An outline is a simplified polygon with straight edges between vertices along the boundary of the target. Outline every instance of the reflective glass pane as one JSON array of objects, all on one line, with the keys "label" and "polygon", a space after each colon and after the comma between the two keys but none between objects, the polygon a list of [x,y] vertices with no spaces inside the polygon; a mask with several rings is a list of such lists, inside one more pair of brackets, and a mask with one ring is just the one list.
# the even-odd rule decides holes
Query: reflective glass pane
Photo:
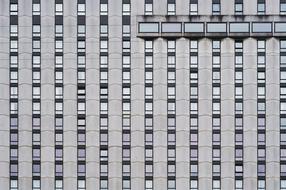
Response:
[{"label": "reflective glass pane", "polygon": [[157,23],[140,23],[139,26],[139,32],[154,33],[158,33],[159,31],[159,24]]},{"label": "reflective glass pane", "polygon": [[218,32],[218,33],[223,32],[227,32],[226,25],[226,23],[208,23],[207,26],[207,32],[213,33]]},{"label": "reflective glass pane", "polygon": [[249,23],[230,23],[229,27],[230,25],[229,31],[234,33],[237,32],[249,32]]},{"label": "reflective glass pane", "polygon": [[204,32],[204,23],[185,23],[184,30],[184,32],[186,32],[199,33]]},{"label": "reflective glass pane", "polygon": [[286,32],[286,23],[275,23],[275,32]]},{"label": "reflective glass pane", "polygon": [[253,23],[252,26],[252,32],[272,32],[272,23]]},{"label": "reflective glass pane", "polygon": [[183,32],[182,31],[181,23],[162,23],[162,32],[177,32],[175,33],[179,32]]}]

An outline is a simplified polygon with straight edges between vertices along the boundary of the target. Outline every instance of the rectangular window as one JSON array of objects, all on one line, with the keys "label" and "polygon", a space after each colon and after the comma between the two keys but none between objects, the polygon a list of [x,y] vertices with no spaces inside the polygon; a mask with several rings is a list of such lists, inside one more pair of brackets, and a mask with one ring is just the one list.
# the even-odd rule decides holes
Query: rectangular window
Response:
[{"label": "rectangular window", "polygon": [[175,0],[167,0],[168,4],[167,2],[167,15],[175,15],[176,13],[176,4]]},{"label": "rectangular window", "polygon": [[266,5],[265,0],[257,0],[257,13],[260,14],[265,14],[266,9]]},{"label": "rectangular window", "polygon": [[286,0],[280,0],[280,14],[285,14],[286,12]]},{"label": "rectangular window", "polygon": [[235,4],[234,11],[235,9],[235,14],[239,15],[243,14],[243,0],[235,0]]},{"label": "rectangular window", "polygon": [[252,23],[252,32],[261,33],[259,32],[264,33],[271,33],[272,31],[272,23],[268,22],[254,23],[256,22]]},{"label": "rectangular window", "polygon": [[198,0],[190,0],[190,15],[198,15]]},{"label": "rectangular window", "polygon": [[182,27],[181,23],[162,23],[162,33],[166,32],[167,33],[181,33],[182,31]]},{"label": "rectangular window", "polygon": [[250,31],[250,27],[249,23],[229,23],[229,32],[232,33],[249,33]]},{"label": "rectangular window", "polygon": [[227,27],[226,23],[207,23],[207,32],[212,33],[226,33],[227,31]]},{"label": "rectangular window", "polygon": [[204,31],[204,23],[185,23],[184,26],[184,32],[186,33],[190,32],[191,33],[203,33]]},{"label": "rectangular window", "polygon": [[10,15],[18,15],[18,4],[12,4],[11,2],[10,7]]},{"label": "rectangular window", "polygon": [[153,0],[145,0],[145,15],[152,15],[153,13]]},{"label": "rectangular window", "polygon": [[159,31],[159,23],[139,23],[139,32],[142,33],[158,33]]},{"label": "rectangular window", "polygon": [[221,5],[220,0],[212,0],[212,14],[215,15],[220,15],[221,13]]},{"label": "rectangular window", "polygon": [[283,22],[279,23],[275,23],[275,32],[280,33],[278,32],[282,33],[285,33],[286,31],[286,23],[281,23]]}]

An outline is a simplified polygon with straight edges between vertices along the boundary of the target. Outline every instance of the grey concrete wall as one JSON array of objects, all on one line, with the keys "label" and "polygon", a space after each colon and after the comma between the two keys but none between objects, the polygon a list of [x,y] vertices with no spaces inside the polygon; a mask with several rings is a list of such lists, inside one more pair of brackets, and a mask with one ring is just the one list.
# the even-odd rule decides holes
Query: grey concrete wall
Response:
[{"label": "grey concrete wall", "polygon": [[[109,190],[122,189],[122,91],[122,2],[109,0]],[[76,190],[77,182],[77,47],[77,8],[76,1],[64,0],[64,188],[70,190]],[[32,190],[32,54],[32,6],[31,1],[19,1],[19,141],[19,185],[21,190]],[[86,21],[87,25],[86,32],[86,124],[86,138],[87,190],[98,189],[99,185],[99,20],[99,0],[87,0]],[[42,1],[42,79],[41,111],[42,115],[42,139],[41,143],[42,159],[42,190],[51,190],[54,186],[54,1]],[[137,24],[135,16],[144,14],[144,6],[143,1],[131,1],[131,32],[131,111],[131,185],[132,189],[144,190],[144,39],[137,38]],[[154,189],[167,189],[167,39],[157,38],[154,43]],[[221,190],[228,190],[234,188],[234,39],[224,38],[221,45],[221,112],[222,116],[221,125]],[[257,186],[257,91],[256,38],[246,38],[244,43],[244,190],[255,190]],[[211,114],[212,102],[212,53],[211,40],[203,37],[199,42],[199,153],[199,190],[211,189],[212,183],[212,118]],[[189,39],[179,37],[177,41],[176,62],[176,98],[177,124],[176,159],[177,189],[189,189]],[[266,74],[266,100],[267,104],[266,133],[267,165],[266,179],[267,189],[279,189],[279,49],[279,40],[275,38],[269,38],[266,45],[267,49]],[[0,188],[9,189],[9,23],[8,0],[0,0],[0,102]],[[176,1],[177,15],[189,15],[189,0]],[[167,11],[166,0],[154,1],[154,15],[165,15]],[[252,0],[244,0],[244,13],[250,15],[256,14],[256,2]],[[279,14],[279,0],[274,0],[266,5],[266,12],[270,14]],[[212,1],[208,0],[203,2],[199,0],[199,15],[211,15],[211,6],[205,6]],[[222,14],[233,14],[233,1],[222,0]]]}]

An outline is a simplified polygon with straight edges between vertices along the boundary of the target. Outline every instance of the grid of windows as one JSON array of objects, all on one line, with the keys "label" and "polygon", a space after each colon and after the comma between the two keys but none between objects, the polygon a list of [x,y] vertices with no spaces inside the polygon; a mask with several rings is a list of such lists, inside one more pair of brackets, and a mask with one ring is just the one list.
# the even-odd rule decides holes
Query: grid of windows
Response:
[{"label": "grid of windows", "polygon": [[243,0],[235,0],[234,10],[236,15],[240,15],[243,14]]},{"label": "grid of windows", "polygon": [[32,0],[32,18],[33,16],[32,23],[33,24],[32,31],[32,178],[33,182],[32,185],[33,190],[40,190],[41,188],[41,130],[41,19],[40,0]]},{"label": "grid of windows", "polygon": [[54,93],[55,99],[55,155],[55,190],[63,190],[63,16],[62,18],[63,12],[63,0],[55,0],[55,68],[55,95]]},{"label": "grid of windows", "polygon": [[[123,28],[122,33],[122,58],[123,62],[122,67],[122,114],[123,121],[122,126],[122,190],[131,190],[131,64],[130,60],[131,56],[131,41],[130,37],[131,31],[130,32],[131,24],[130,26],[131,21],[130,12],[131,7],[130,0],[123,0],[122,21]],[[128,62],[124,61],[128,58]]]},{"label": "grid of windows", "polygon": [[266,41],[264,40],[258,40],[257,43],[257,118],[257,129],[258,133],[257,140],[257,149],[258,147],[257,154],[257,164],[258,190],[265,190],[266,188],[266,154],[266,125],[265,127],[266,121],[266,86],[265,82],[266,78],[266,73],[265,69],[266,63]]},{"label": "grid of windows", "polygon": [[235,127],[235,161],[235,190],[243,190],[243,41],[238,40],[236,41],[235,42],[235,57],[234,61],[235,65],[235,105],[234,104],[235,112],[235,121],[234,119]]},{"label": "grid of windows", "polygon": [[266,4],[265,0],[257,0],[257,13],[260,14],[265,14],[266,8]]},{"label": "grid of windows", "polygon": [[190,11],[190,15],[198,15],[198,0],[190,0],[190,9],[189,7]]},{"label": "grid of windows", "polygon": [[[32,190],[41,190],[41,74],[41,0],[32,0],[32,122]],[[86,190],[86,15],[86,9],[85,0],[77,0],[77,136],[77,190]],[[122,189],[131,190],[131,0],[122,0],[122,112]],[[55,0],[54,83],[54,130],[54,149],[54,170],[55,190],[63,190],[63,113],[64,101],[63,96],[64,90],[63,73],[63,0]],[[100,81],[100,103],[99,107],[100,115],[100,135],[99,144],[100,152],[99,156],[100,162],[99,175],[101,190],[108,190],[108,178],[108,85],[109,44],[108,27],[108,0],[100,0],[100,39],[99,43],[100,67],[99,73]],[[10,190],[18,190],[18,124],[18,73],[18,0],[10,0],[9,76],[9,83],[10,96],[9,100],[10,134],[9,138],[10,142]],[[154,104],[153,83],[154,71],[153,64],[154,42],[148,37],[144,44],[144,152],[144,168],[145,190],[152,190],[154,185],[153,177],[154,173],[153,158],[154,151],[153,118]],[[266,40],[259,39],[257,43],[257,141],[257,190],[266,190],[266,81]],[[244,155],[243,140],[244,103],[243,94],[244,90],[243,75],[243,40],[235,40],[234,64],[235,62],[234,111],[235,134],[234,143],[234,166],[235,190],[242,190],[244,181],[244,168],[243,159]],[[212,40],[212,189],[217,190],[221,188],[221,40]],[[167,170],[168,190],[176,189],[176,41],[169,38],[167,43]],[[198,189],[198,107],[199,103],[198,94],[198,40],[190,40],[189,78],[190,92],[189,116],[190,121],[189,146],[190,190]],[[280,175],[281,189],[286,190],[286,78],[286,40],[280,40],[280,47]],[[176,15],[176,0],[168,0],[168,15]],[[190,15],[198,15],[198,0],[190,0]],[[234,0],[235,14],[243,14],[243,0]],[[153,15],[153,0],[145,0],[145,14]],[[221,13],[220,0],[213,0],[212,9],[214,15]],[[265,0],[257,0],[257,8],[258,14],[265,14]],[[280,0],[280,13],[286,12],[286,1]],[[251,23],[253,31],[262,31],[260,23]],[[161,26],[174,26],[176,24],[165,23]],[[209,32],[211,32],[211,24],[207,24]],[[224,25],[220,31],[226,31]],[[213,29],[214,33],[221,29]]]},{"label": "grid of windows", "polygon": [[197,40],[193,40],[191,41],[190,42],[190,190],[198,190],[198,136],[198,42]]},{"label": "grid of windows", "polygon": [[215,15],[220,15],[221,13],[221,4],[220,0],[212,0],[212,14]]},{"label": "grid of windows", "polygon": [[19,140],[18,133],[19,135],[18,118],[18,93],[19,95],[18,88],[18,1],[14,1],[10,0],[10,50],[9,54],[10,58],[9,68],[10,76],[10,110],[9,114],[10,118],[10,127],[9,125],[10,133],[10,176],[10,190],[18,190],[18,176],[19,178],[18,162],[19,158],[18,153]]},{"label": "grid of windows", "polygon": [[153,112],[153,42],[152,40],[149,40],[145,41],[145,95],[145,128],[145,190],[153,190],[153,157],[153,121],[154,117]]},{"label": "grid of windows", "polygon": [[147,15],[153,15],[153,0],[145,0],[144,14]]},{"label": "grid of windows", "polygon": [[176,188],[176,41],[174,40],[168,40],[167,43],[167,175],[168,185],[167,183],[168,190],[175,190]]},{"label": "grid of windows", "polygon": [[108,190],[108,0],[101,0],[100,3],[100,104],[99,108],[100,114],[100,155],[99,154],[100,164],[100,190]]},{"label": "grid of windows", "polygon": [[286,40],[281,40],[280,43],[280,189],[282,190],[286,190],[286,60]]},{"label": "grid of windows", "polygon": [[167,15],[175,15],[176,13],[176,0],[167,0]]},{"label": "grid of windows", "polygon": [[218,40],[213,40],[212,43],[212,189],[215,190],[220,190],[221,186],[221,42]]},{"label": "grid of windows", "polygon": [[86,9],[86,4],[85,0],[78,0],[77,3],[77,190],[86,190],[86,79],[85,81],[86,75],[86,67],[85,69],[86,61],[86,28],[85,30],[86,24],[86,15],[85,17]]}]

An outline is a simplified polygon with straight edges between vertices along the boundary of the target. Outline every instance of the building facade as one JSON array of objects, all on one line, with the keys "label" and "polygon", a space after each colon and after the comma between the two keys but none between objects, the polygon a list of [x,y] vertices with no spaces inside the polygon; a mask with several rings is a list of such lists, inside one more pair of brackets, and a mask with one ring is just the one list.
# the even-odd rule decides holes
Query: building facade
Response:
[{"label": "building facade", "polygon": [[80,0],[0,0],[0,189],[9,190],[215,190],[286,190],[286,0]]}]

